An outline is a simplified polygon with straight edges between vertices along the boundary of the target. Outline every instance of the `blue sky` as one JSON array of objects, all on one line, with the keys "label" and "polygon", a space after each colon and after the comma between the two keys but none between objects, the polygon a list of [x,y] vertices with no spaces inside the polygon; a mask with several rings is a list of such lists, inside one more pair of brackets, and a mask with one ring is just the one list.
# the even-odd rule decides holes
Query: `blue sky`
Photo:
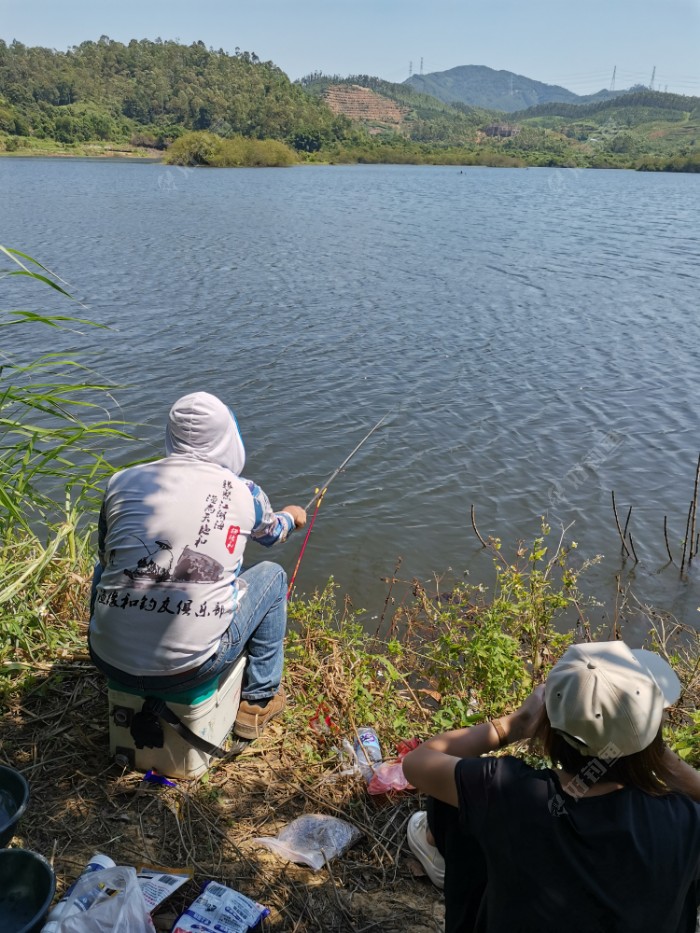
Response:
[{"label": "blue sky", "polygon": [[210,46],[233,52],[236,46],[275,62],[294,79],[314,70],[337,74],[367,73],[397,82],[407,78],[411,60],[415,71],[433,72],[471,63],[512,71],[585,94],[610,85],[613,69],[617,65],[616,88],[649,82],[656,65],[655,88],[700,96],[700,0],[385,0],[123,0],[0,0],[0,38],[61,49],[104,34],[121,41],[137,38],[177,39],[187,43],[200,39]]}]

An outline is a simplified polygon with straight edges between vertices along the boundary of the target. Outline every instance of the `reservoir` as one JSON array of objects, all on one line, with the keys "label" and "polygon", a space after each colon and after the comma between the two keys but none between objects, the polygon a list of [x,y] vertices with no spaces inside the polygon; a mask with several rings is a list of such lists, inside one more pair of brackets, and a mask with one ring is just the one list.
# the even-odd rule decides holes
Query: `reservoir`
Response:
[{"label": "reservoir", "polygon": [[[331,486],[318,515],[296,584],[306,594],[332,576],[355,605],[378,617],[399,557],[399,577],[445,591],[456,581],[493,582],[493,566],[470,527],[472,503],[481,534],[498,536],[510,560],[520,539],[529,543],[539,532],[541,516],[578,543],[576,563],[602,555],[581,581],[601,602],[588,613],[594,623],[610,624],[619,587],[695,626],[700,625],[700,554],[683,580],[678,571],[700,445],[698,382],[700,263],[700,176],[563,169],[504,169],[414,166],[311,166],[288,169],[189,170],[151,163],[5,158],[0,161],[0,243],[27,252],[63,278],[83,309],[24,279],[4,280],[1,306],[73,313],[109,328],[4,329],[2,355],[20,361],[56,348],[69,351],[115,389],[103,402],[111,416],[138,423],[135,441],[106,452],[116,465],[159,454],[167,409],[178,396],[203,389],[221,396],[236,412],[248,452],[245,474],[262,485],[276,507],[305,502],[385,413],[390,416]],[[623,522],[629,506],[637,564],[623,563],[610,498],[614,490]],[[277,557],[291,572],[301,541],[269,554],[251,544],[247,556]],[[668,565],[663,516],[676,565]],[[643,612],[631,611],[640,635],[645,629]],[[397,585],[393,595],[401,600],[410,587]]]}]

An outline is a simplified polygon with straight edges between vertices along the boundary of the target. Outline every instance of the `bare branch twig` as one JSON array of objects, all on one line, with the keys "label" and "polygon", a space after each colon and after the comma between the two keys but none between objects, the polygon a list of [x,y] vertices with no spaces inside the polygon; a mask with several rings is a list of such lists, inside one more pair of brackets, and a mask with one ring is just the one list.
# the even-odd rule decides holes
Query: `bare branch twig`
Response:
[{"label": "bare branch twig", "polygon": [[471,516],[471,522],[474,532],[484,548],[488,546],[486,541],[482,537],[477,528],[475,520],[475,507],[472,503],[471,508],[470,518]]},{"label": "bare branch twig", "polygon": [[667,517],[668,516],[664,515],[664,536],[666,547],[670,562],[673,563],[674,561],[672,553],[670,547],[668,538]]},{"label": "bare branch twig", "polygon": [[[691,517],[693,509],[693,502],[691,501],[689,508],[686,525],[686,530],[683,545],[683,550],[680,570],[681,576],[684,569],[688,544],[690,524],[691,522]],[[691,548],[691,554],[692,552],[692,541],[690,542]]]},{"label": "bare branch twig", "polygon": [[625,543],[625,538],[620,523],[615,500],[614,490],[611,491],[612,499],[612,505],[617,529],[621,540],[623,556],[629,556],[630,552]]},{"label": "bare branch twig", "polygon": [[695,542],[695,534],[697,507],[698,495],[698,488],[700,480],[700,457],[699,455],[696,471],[694,486],[692,505],[692,516],[690,534],[690,550],[688,562],[690,565],[695,552],[693,547]]}]

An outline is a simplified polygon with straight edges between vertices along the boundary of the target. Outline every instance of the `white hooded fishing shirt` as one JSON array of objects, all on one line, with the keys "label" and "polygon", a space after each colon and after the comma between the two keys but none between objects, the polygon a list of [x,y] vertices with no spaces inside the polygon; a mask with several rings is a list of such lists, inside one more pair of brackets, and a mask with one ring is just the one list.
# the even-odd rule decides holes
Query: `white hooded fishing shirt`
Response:
[{"label": "white hooded fishing shirt", "polygon": [[170,411],[166,434],[166,458],[122,470],[110,479],[100,515],[99,548],[102,568],[90,630],[91,647],[101,660],[135,676],[161,676],[195,668],[214,654],[244,592],[238,580],[246,544],[250,537],[267,546],[284,540],[295,525],[291,514],[274,512],[265,493],[257,485],[240,477],[246,454],[234,414],[215,396],[200,392],[181,398]]}]

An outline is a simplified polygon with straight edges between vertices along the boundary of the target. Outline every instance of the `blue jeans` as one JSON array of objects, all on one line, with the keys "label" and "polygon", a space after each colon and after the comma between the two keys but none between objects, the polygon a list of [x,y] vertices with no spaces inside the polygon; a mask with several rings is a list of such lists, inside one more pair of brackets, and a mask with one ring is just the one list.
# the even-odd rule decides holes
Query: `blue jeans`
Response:
[{"label": "blue jeans", "polygon": [[[272,562],[264,561],[244,571],[238,579],[247,583],[247,589],[216,652],[195,670],[179,674],[143,677],[127,674],[102,661],[91,649],[92,660],[110,679],[145,692],[152,691],[165,696],[169,693],[179,693],[197,687],[227,672],[245,651],[248,656],[243,682],[242,697],[251,703],[274,696],[279,687],[283,670],[287,599],[287,577],[282,567]],[[97,567],[93,591],[99,578]]]}]

